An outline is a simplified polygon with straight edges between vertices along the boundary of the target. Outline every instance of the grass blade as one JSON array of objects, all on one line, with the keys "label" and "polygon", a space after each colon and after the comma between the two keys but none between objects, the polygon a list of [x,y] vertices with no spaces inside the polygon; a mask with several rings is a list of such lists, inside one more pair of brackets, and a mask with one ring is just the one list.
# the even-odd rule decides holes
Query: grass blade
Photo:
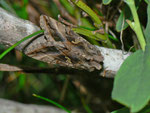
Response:
[{"label": "grass blade", "polygon": [[70,113],[72,112],[66,109],[66,108],[61,105],[57,103],[52,100],[46,98],[35,94],[33,94],[33,96],[39,98],[48,102],[55,105],[60,108],[64,110],[68,113]]},{"label": "grass blade", "polygon": [[25,37],[21,40],[16,43],[10,47],[1,54],[0,55],[0,59],[1,59],[9,52],[17,46],[26,40],[34,36],[44,32],[44,30],[39,30],[41,31],[38,31],[32,34],[27,36],[28,37]]}]

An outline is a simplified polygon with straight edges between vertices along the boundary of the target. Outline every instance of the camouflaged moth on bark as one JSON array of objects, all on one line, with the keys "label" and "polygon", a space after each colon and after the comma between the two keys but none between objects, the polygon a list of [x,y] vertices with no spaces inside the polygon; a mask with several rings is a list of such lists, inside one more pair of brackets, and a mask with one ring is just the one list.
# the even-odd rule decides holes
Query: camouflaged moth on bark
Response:
[{"label": "camouflaged moth on bark", "polygon": [[103,58],[100,52],[96,47],[92,45],[87,41],[77,34],[72,31],[70,27],[66,26],[63,24],[55,20],[50,17],[43,15],[40,18],[40,25],[43,30],[45,30],[44,35],[44,39],[47,41],[39,47],[33,51],[28,53],[28,55],[34,58],[50,64],[53,65],[57,64],[61,66],[73,68],[78,69],[83,69],[91,71],[96,70],[94,69],[100,70],[102,67],[101,62],[102,64]]}]

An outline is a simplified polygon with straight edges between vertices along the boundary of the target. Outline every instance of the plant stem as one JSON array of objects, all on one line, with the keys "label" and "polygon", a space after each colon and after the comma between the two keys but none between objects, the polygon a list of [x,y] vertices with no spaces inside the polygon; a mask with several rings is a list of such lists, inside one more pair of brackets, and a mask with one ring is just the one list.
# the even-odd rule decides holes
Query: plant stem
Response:
[{"label": "plant stem", "polygon": [[133,30],[134,30],[136,34],[140,44],[143,51],[145,50],[146,43],[144,37],[141,27],[139,19],[135,5],[135,4],[134,0],[127,0],[125,1],[129,6],[131,11],[134,19]]}]

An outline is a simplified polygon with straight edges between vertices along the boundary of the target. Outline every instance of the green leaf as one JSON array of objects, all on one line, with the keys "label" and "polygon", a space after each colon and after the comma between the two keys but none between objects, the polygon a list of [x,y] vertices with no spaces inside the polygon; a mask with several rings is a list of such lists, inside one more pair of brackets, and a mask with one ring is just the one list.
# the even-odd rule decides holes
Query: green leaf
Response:
[{"label": "green leaf", "polygon": [[149,0],[143,0],[148,4],[149,2]]},{"label": "green leaf", "polygon": [[52,100],[38,95],[34,94],[32,95],[38,98],[46,101],[64,110],[68,113],[71,113],[71,111],[70,111],[58,103]]},{"label": "green leaf", "polygon": [[69,2],[68,0],[60,0],[61,3],[65,8],[71,15],[74,15],[75,9],[75,7],[72,7],[72,6]]},{"label": "green leaf", "polygon": [[34,36],[44,32],[44,30],[39,30],[41,31],[34,32],[33,34],[29,35],[26,37],[25,37],[10,47],[2,53],[0,55],[0,60],[8,53],[17,46],[26,40]]},{"label": "green leaf", "polygon": [[[112,112],[110,113],[130,113],[130,109],[126,107],[119,109]],[[139,113],[150,113],[150,106],[149,105],[145,107],[145,108],[138,112]]]},{"label": "green leaf", "polygon": [[[121,12],[120,16],[119,16],[118,21],[117,20],[116,29],[119,33],[121,30],[125,30],[128,27],[128,23],[126,22],[126,20],[130,20],[130,21],[133,21],[133,18],[130,9],[126,3],[125,6],[123,7],[123,10]],[[136,7],[138,9],[139,5],[140,5],[141,0],[135,0]],[[123,26],[123,29],[122,29],[122,25],[124,21],[124,26]],[[123,21],[123,20],[125,20]]]},{"label": "green leaf", "polygon": [[148,4],[147,11],[147,16],[148,14],[147,18],[148,17],[147,21],[148,19],[146,27],[145,32],[144,32],[147,43],[150,43],[150,34],[149,36],[150,28],[150,4]]},{"label": "green leaf", "polygon": [[26,74],[22,73],[16,73],[16,76],[18,76],[18,85],[16,87],[16,92],[20,92],[18,91],[23,90],[24,87],[25,89],[26,79]]},{"label": "green leaf", "polygon": [[[128,6],[126,4],[123,9],[123,11],[121,11],[121,13],[117,22],[116,27],[116,29],[119,33],[122,29],[123,30],[127,28],[128,26],[127,22],[126,21],[127,19],[132,21],[133,19],[131,12]],[[122,28],[123,22],[124,24],[123,29]]]},{"label": "green leaf", "polygon": [[113,0],[103,0],[103,4],[107,5],[108,4]]},{"label": "green leaf", "polygon": [[114,85],[112,93],[112,98],[117,101],[125,105],[130,108],[131,108],[131,112],[136,112],[140,110],[147,104],[150,99],[150,44],[146,46],[146,48],[145,52],[142,52],[142,50],[139,50],[127,58],[123,64],[122,65],[115,78]]},{"label": "green leaf", "polygon": [[87,29],[81,28],[72,28],[73,31],[77,33],[88,37],[92,39],[94,39],[98,41],[106,41],[107,40],[104,35],[103,35],[99,33],[92,33],[94,32]]},{"label": "green leaf", "polygon": [[[126,29],[128,26],[128,25],[125,21],[124,13],[122,11],[117,22],[116,26],[116,30],[119,32],[122,30]],[[122,27],[124,21],[124,25],[122,29]]]},{"label": "green leaf", "polygon": [[15,10],[11,7],[11,5],[8,1],[4,0],[0,0],[0,4],[3,8],[12,13],[16,15],[16,14]]},{"label": "green leaf", "polygon": [[81,23],[80,27],[84,26],[85,27],[90,29],[88,30],[93,30],[93,31],[97,29],[91,24],[87,18],[80,18]]},{"label": "green leaf", "polygon": [[19,89],[22,89],[25,85],[26,79],[26,75],[23,73],[22,72],[19,76]]},{"label": "green leaf", "polygon": [[24,5],[27,5],[29,2],[29,0],[23,0]]},{"label": "green leaf", "polygon": [[100,19],[96,13],[88,6],[83,2],[80,0],[75,1],[77,0],[71,0],[74,4],[87,13],[91,18],[94,22],[95,26],[99,28],[102,27],[103,29],[103,25]]}]

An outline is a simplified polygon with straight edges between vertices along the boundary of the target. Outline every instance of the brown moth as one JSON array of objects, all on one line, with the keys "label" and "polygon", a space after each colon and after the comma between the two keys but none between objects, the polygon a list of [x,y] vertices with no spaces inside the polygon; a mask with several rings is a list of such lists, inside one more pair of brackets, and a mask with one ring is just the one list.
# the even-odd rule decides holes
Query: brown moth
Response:
[{"label": "brown moth", "polygon": [[40,46],[33,51],[26,54],[34,58],[50,64],[51,65],[55,65],[55,64],[66,67],[78,69],[83,69],[87,70],[92,71],[96,69],[99,70],[102,68],[101,64],[103,60],[103,58],[100,52],[96,47],[92,45],[87,41],[83,38],[71,30],[71,28],[55,20],[50,17],[43,15],[40,18],[40,25],[43,30],[45,30],[44,35],[44,40],[42,44],[40,42]]}]

